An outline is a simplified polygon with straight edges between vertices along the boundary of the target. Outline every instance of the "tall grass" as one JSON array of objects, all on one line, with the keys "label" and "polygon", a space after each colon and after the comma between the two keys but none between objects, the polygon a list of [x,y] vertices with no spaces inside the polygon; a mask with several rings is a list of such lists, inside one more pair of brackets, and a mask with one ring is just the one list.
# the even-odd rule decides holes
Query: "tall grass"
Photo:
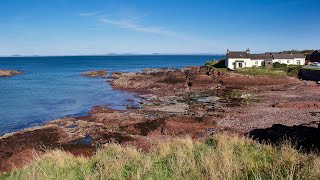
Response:
[{"label": "tall grass", "polygon": [[104,148],[99,150],[96,155],[90,158],[78,157],[74,157],[67,153],[57,150],[53,151],[38,159],[27,168],[14,170],[12,173],[2,175],[0,179],[316,179],[320,177],[320,157],[313,154],[303,154],[292,148],[288,143],[284,143],[282,146],[276,147],[269,145],[263,145],[247,138],[230,135],[219,134],[203,142],[194,141],[189,138],[178,138],[168,141],[156,143],[150,153],[144,153],[132,147],[125,147],[115,144],[109,144]]}]

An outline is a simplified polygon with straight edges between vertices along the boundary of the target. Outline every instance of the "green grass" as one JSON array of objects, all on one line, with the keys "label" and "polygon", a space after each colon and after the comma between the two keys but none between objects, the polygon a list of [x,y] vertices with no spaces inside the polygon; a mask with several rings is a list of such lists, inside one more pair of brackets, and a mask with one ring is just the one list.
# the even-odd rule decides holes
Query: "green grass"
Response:
[{"label": "green grass", "polygon": [[224,65],[224,63],[223,62],[215,61],[208,61],[210,62],[206,62],[205,65],[206,66],[211,70],[212,69],[218,70],[223,72],[227,72],[228,70]]},{"label": "green grass", "polygon": [[96,155],[90,158],[76,157],[64,152],[58,150],[52,151],[43,156],[36,159],[34,163],[27,167],[22,169],[18,169],[9,174],[3,174],[0,179],[109,179],[316,179],[320,177],[320,157],[312,154],[302,154],[285,143],[281,146],[277,147],[260,144],[250,139],[232,135],[218,134],[203,142],[194,141],[189,138],[177,138],[173,140],[155,143],[154,147],[150,153],[144,153],[132,147],[125,147],[115,144],[108,144],[104,148],[99,150]]},{"label": "green grass", "polygon": [[320,71],[320,68],[318,67],[319,68],[315,67],[309,66],[305,66],[301,69],[314,70]]},{"label": "green grass", "polygon": [[289,66],[273,68],[261,67],[244,68],[238,69],[235,72],[237,73],[255,76],[264,76],[281,77],[289,76],[292,77],[299,77],[300,69],[301,71],[302,66],[293,65],[289,65]]},{"label": "green grass", "polygon": [[209,69],[213,69],[211,68],[217,69],[221,71],[227,71],[227,68],[225,66],[225,60],[221,60],[217,61],[219,60],[215,60],[213,61],[209,61],[205,63],[205,67],[206,65]]},{"label": "green grass", "polygon": [[287,76],[287,74],[284,70],[280,69],[273,68],[257,67],[253,67],[251,68],[245,68],[237,69],[235,72],[237,73],[249,75],[256,76],[265,76],[282,77]]}]

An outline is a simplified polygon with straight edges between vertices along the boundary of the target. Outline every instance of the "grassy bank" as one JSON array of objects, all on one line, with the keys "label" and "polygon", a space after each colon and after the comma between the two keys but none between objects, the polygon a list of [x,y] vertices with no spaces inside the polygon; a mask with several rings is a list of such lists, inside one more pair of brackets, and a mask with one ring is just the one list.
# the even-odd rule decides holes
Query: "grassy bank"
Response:
[{"label": "grassy bank", "polygon": [[150,153],[143,153],[132,147],[123,147],[116,144],[111,144],[98,151],[96,155],[90,158],[74,157],[62,151],[53,151],[36,160],[32,165],[26,168],[13,171],[11,174],[3,174],[0,179],[315,179],[320,177],[320,157],[312,154],[302,154],[285,143],[280,147],[276,147],[269,145],[262,145],[250,139],[220,134],[204,142],[196,142],[188,138],[177,139],[158,143]]},{"label": "grassy bank", "polygon": [[249,75],[258,76],[265,76],[282,77],[287,76],[287,74],[284,70],[273,68],[266,68],[260,67],[257,67],[253,68],[245,68],[237,69],[236,73]]},{"label": "grassy bank", "polygon": [[283,77],[287,76],[294,77],[299,77],[299,74],[302,67],[301,66],[291,65],[290,66],[284,65],[286,66],[278,67],[277,66],[272,68],[262,67],[243,68],[238,69],[234,72],[237,73],[249,75],[256,76],[264,76]]}]

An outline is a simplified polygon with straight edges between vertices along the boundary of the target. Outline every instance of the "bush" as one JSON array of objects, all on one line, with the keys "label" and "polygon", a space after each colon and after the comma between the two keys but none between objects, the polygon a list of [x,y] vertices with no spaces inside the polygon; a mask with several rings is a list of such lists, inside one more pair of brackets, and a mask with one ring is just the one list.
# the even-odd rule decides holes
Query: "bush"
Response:
[{"label": "bush", "polygon": [[276,63],[273,63],[273,68],[285,68],[288,66],[286,64],[282,64],[278,62],[274,62]]},{"label": "bush", "polygon": [[217,60],[209,61],[211,62],[206,62],[205,65],[206,66],[210,69],[215,68],[225,68],[225,59],[222,59],[218,61]]},{"label": "bush", "polygon": [[287,75],[293,77],[299,77],[302,66],[290,66],[287,71]]}]

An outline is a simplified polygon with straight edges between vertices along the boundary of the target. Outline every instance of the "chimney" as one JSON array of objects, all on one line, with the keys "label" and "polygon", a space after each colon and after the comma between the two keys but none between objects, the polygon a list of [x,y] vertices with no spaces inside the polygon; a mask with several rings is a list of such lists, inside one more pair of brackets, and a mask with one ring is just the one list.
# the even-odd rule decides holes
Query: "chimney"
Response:
[{"label": "chimney", "polygon": [[250,54],[250,49],[248,47],[246,50],[246,53]]},{"label": "chimney", "polygon": [[230,49],[227,49],[227,53],[228,55],[230,51],[228,50]]}]

